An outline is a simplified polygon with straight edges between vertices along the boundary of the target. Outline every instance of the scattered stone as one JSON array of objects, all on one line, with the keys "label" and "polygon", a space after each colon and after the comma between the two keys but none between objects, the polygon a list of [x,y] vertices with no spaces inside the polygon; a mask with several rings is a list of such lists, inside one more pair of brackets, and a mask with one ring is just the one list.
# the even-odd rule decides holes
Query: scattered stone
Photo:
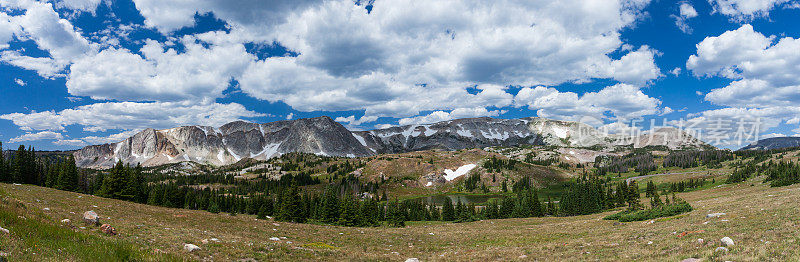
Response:
[{"label": "scattered stone", "polygon": [[184,248],[183,249],[188,252],[192,252],[197,250],[201,250],[201,248],[193,244],[184,244]]},{"label": "scattered stone", "polygon": [[59,222],[67,224],[71,223],[71,220],[70,219],[64,219]]},{"label": "scattered stone", "polygon": [[432,232],[430,232],[429,235],[436,235]]},{"label": "scattered stone", "polygon": [[681,261],[682,262],[698,262],[702,261],[701,259],[693,258],[688,258]]},{"label": "scattered stone", "polygon": [[712,214],[707,214],[706,218],[714,218],[719,217],[727,214],[725,213],[710,213]]},{"label": "scattered stone", "polygon": [[86,211],[83,215],[83,222],[89,225],[98,225],[100,224],[99,217],[94,211],[90,210],[91,211]]},{"label": "scattered stone", "polygon": [[715,252],[719,252],[726,253],[728,252],[728,249],[725,247],[719,247],[715,249]]},{"label": "scattered stone", "polygon": [[523,255],[525,254],[521,255],[517,258],[522,259],[526,259],[527,257],[527,255]]},{"label": "scattered stone", "polygon": [[208,239],[205,239],[201,240],[201,243],[205,245],[209,243]]},{"label": "scattered stone", "polygon": [[654,243],[652,241],[647,241],[649,242],[646,244],[651,245]]},{"label": "scattered stone", "polygon": [[216,242],[220,242],[220,240],[216,238],[211,238],[210,241]]},{"label": "scattered stone", "polygon": [[50,211],[50,208],[43,208],[43,211]]},{"label": "scattered stone", "polygon": [[269,239],[269,240],[276,241],[280,241],[280,238],[276,237],[272,237],[270,238]]},{"label": "scattered stone", "polygon": [[729,237],[725,237],[721,239],[721,241],[725,246],[730,247],[735,245],[734,241],[730,238]]},{"label": "scattered stone", "polygon": [[409,258],[404,261],[406,262],[419,262],[419,259],[417,258]]},{"label": "scattered stone", "polygon": [[111,225],[107,224],[103,224],[100,228],[101,232],[102,232],[108,235],[117,235],[117,231]]},{"label": "scattered stone", "polygon": [[10,234],[10,231],[7,229],[0,227],[0,232],[2,232],[6,234]]},{"label": "scattered stone", "polygon": [[700,238],[698,240],[697,238],[697,243],[701,245],[704,244],[704,239]]}]

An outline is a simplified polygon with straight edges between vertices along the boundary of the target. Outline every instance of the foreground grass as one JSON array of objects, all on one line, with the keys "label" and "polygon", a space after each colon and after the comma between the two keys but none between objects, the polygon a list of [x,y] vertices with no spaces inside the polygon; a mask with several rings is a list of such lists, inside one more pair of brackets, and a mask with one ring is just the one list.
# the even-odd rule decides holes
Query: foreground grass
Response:
[{"label": "foreground grass", "polygon": [[[92,230],[75,229],[77,233],[96,236],[105,245],[112,246],[116,243],[131,243],[155,254],[156,249],[185,258],[201,260],[228,261],[251,258],[262,261],[287,260],[291,261],[304,260],[397,261],[416,256],[424,261],[548,260],[655,261],[678,261],[690,257],[702,258],[708,261],[797,261],[800,257],[797,233],[800,228],[800,185],[772,188],[757,181],[678,194],[694,207],[694,211],[678,216],[647,222],[618,223],[601,219],[614,212],[576,217],[491,220],[457,224],[436,222],[411,223],[405,228],[351,228],[258,220],[246,215],[233,216],[197,211],[155,207],[26,185],[20,186],[0,184],[0,189],[22,202],[29,211],[51,208],[41,220],[54,225],[65,217],[77,222],[82,212],[95,209],[105,222],[114,225],[121,234],[115,237],[100,236]],[[86,260],[102,251],[86,250],[87,256],[76,254],[60,257],[59,246],[32,246],[23,242],[24,225],[11,226],[13,243],[1,242],[3,252],[9,252],[11,260],[40,260],[29,254],[34,248],[56,260]],[[713,253],[720,244],[719,239],[728,236],[737,243],[728,253]],[[186,253],[181,250],[184,243],[194,243],[202,248],[200,252]],[[705,218],[707,213],[723,212],[728,214],[717,218]],[[149,253],[131,247],[132,256]],[[150,260],[169,260],[168,256],[148,258]],[[74,251],[81,254],[83,245],[78,245]],[[704,244],[697,244],[697,238],[704,238]],[[0,225],[6,228],[6,215]],[[220,242],[202,240],[216,238]]]},{"label": "foreground grass", "polygon": [[7,257],[12,261],[181,261],[185,259],[165,254],[155,254],[139,246],[128,242],[100,236],[96,233],[74,231],[68,227],[55,225],[51,219],[39,212],[28,210],[25,204],[9,197],[4,192],[0,191],[3,198],[0,204],[0,225],[11,232],[0,237],[0,249],[11,256]]}]

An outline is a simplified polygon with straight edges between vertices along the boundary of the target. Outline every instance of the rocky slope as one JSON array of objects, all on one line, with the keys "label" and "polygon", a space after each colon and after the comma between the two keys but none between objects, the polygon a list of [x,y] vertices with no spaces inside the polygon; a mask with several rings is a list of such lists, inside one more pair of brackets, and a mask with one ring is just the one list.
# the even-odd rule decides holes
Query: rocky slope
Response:
[{"label": "rocky slope", "polygon": [[162,130],[147,129],[121,142],[108,144],[89,146],[74,153],[78,167],[103,168],[113,166],[119,159],[125,163],[153,166],[162,164],[189,161],[219,165],[231,164],[243,158],[266,159],[288,152],[301,152],[337,156],[365,156],[373,154],[361,145],[351,133],[340,124],[327,117],[314,118],[258,124],[239,121],[229,123],[218,128],[203,126],[187,126]]},{"label": "rocky slope", "polygon": [[800,137],[775,137],[773,138],[762,139],[754,143],[744,147],[738,150],[763,150],[778,149],[792,147],[800,147]]},{"label": "rocky slope", "polygon": [[300,152],[324,155],[353,157],[434,149],[453,150],[494,146],[549,145],[564,147],[593,147],[603,149],[612,149],[616,146],[627,145],[642,147],[649,145],[662,145],[673,149],[686,148],[704,148],[709,146],[676,129],[665,128],[635,136],[605,134],[588,125],[582,123],[552,120],[538,117],[517,119],[472,118],[447,121],[430,124],[401,126],[367,131],[350,131],[328,117],[313,118],[257,124],[240,121],[229,123],[218,128],[203,126],[187,126],[162,130],[147,129],[121,142],[87,147],[73,153],[80,167],[97,168],[110,167],[119,160],[125,163],[149,166],[187,161],[217,165],[231,164],[243,158],[266,159],[289,152]]}]

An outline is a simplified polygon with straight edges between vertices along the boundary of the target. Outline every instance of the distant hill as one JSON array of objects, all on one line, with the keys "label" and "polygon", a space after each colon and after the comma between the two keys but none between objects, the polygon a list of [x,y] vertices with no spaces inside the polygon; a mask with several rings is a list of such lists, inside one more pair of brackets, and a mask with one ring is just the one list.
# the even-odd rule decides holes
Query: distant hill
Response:
[{"label": "distant hill", "polygon": [[800,137],[774,137],[760,140],[754,143],[744,147],[738,150],[763,150],[778,149],[792,147],[796,147],[800,146]]}]

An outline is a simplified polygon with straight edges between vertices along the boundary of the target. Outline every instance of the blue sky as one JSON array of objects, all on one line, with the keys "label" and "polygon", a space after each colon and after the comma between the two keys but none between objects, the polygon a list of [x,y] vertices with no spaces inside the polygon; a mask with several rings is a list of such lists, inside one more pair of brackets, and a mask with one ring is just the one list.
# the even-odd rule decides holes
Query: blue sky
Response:
[{"label": "blue sky", "polygon": [[[235,120],[263,122],[328,115],[351,129],[372,129],[391,125],[428,123],[458,118],[487,116],[505,118],[537,116],[584,122],[605,130],[630,131],[632,121],[641,121],[641,128],[648,129],[650,120],[712,122],[722,118],[734,123],[758,119],[758,137],[797,135],[800,131],[800,2],[792,0],[731,0],[687,1],[630,0],[518,1],[354,1],[350,0],[250,1],[191,0],[178,3],[152,0],[60,0],[56,1],[0,0],[0,141],[9,149],[24,143],[44,150],[73,149],[88,145],[119,141],[145,128],[169,128],[184,125],[220,125]],[[743,145],[725,142],[716,145],[735,149]],[[735,131],[726,129],[720,135],[733,136]],[[700,137],[709,142],[720,142],[711,137]]]}]

